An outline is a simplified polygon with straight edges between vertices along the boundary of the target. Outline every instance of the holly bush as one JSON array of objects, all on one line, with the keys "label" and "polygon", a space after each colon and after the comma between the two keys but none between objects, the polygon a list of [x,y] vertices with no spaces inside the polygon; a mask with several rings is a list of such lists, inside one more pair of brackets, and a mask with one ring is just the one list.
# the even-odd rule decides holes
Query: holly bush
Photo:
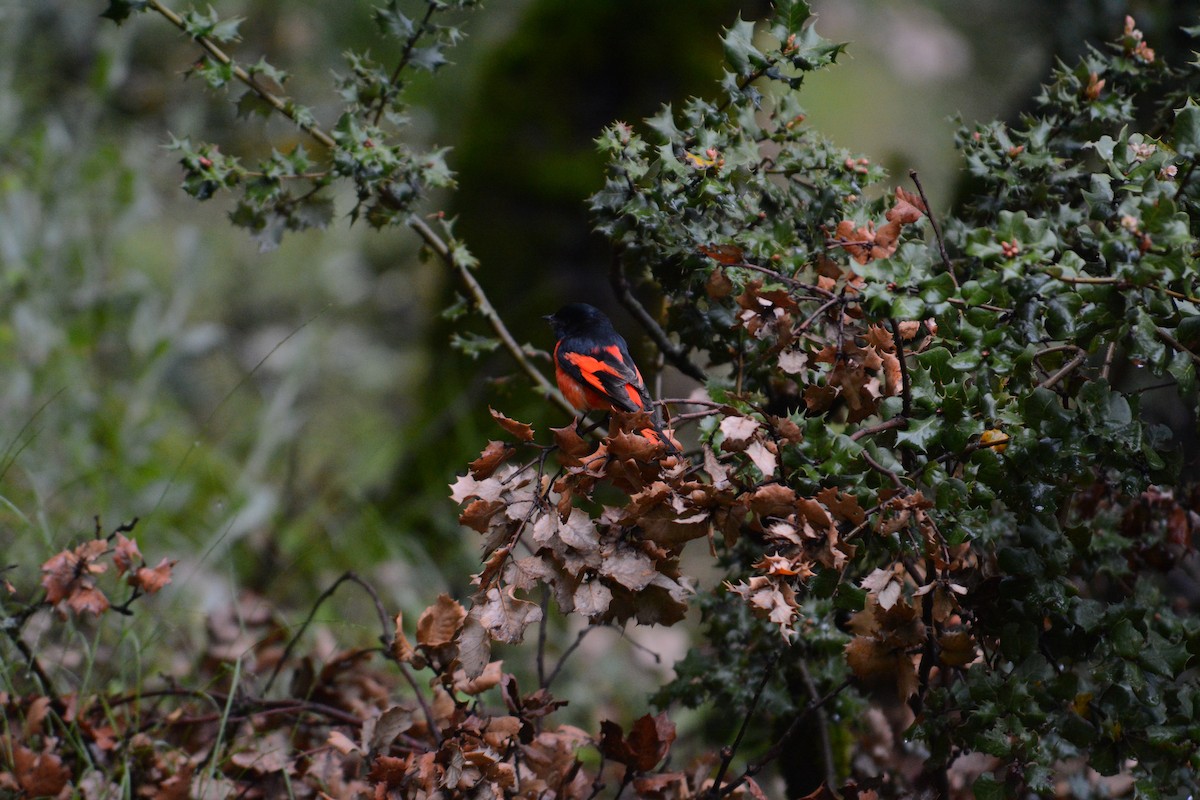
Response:
[{"label": "holly bush", "polygon": [[[396,701],[397,680],[366,676],[363,651],[340,657],[319,673],[300,663],[283,707],[267,697],[297,640],[263,658],[272,675],[214,698],[226,705],[213,736],[177,739],[175,746],[204,758],[156,763],[157,776],[184,786],[200,767],[243,790],[281,772],[289,792],[387,796],[597,796],[606,789],[657,798],[794,795],[865,797],[1186,796],[1200,788],[1200,629],[1195,616],[1196,459],[1200,190],[1193,178],[1200,152],[1200,63],[1164,65],[1130,18],[1117,40],[1056,71],[1019,122],[962,126],[955,137],[966,169],[959,196],[939,212],[915,173],[891,179],[867,158],[839,149],[807,124],[801,103],[805,78],[834,64],[845,48],[820,38],[804,1],[779,0],[766,23],[737,22],[724,34],[725,74],[714,96],[664,108],[640,127],[616,122],[599,135],[608,179],[590,201],[596,228],[613,244],[612,288],[675,370],[699,383],[688,397],[664,400],[685,451],[675,455],[640,435],[647,416],[613,414],[605,430],[542,429],[493,411],[499,432],[450,488],[464,526],[481,535],[482,562],[468,606],[442,596],[417,621],[414,644],[383,612],[382,652],[415,696]],[[466,307],[493,335],[460,334],[462,350],[505,349],[538,392],[570,412],[547,379],[537,353],[515,339],[472,275],[479,266],[445,220],[416,216],[431,190],[453,186],[443,151],[414,152],[403,142],[405,82],[414,70],[436,71],[459,33],[438,16],[472,4],[429,1],[423,18],[408,18],[393,1],[375,12],[381,33],[401,46],[394,69],[352,53],[338,85],[345,109],[329,132],[281,91],[287,75],[264,62],[244,67],[223,51],[237,27],[210,14],[177,14],[156,1],[111,0],[112,19],[151,10],[179,27],[205,51],[193,70],[216,89],[240,85],[239,109],[290,118],[316,145],[273,153],[253,170],[212,145],[176,140],[189,194],[239,193],[231,219],[270,245],[288,231],[327,224],[338,184],[354,188],[353,216],[380,227],[408,224],[462,283]],[[559,705],[549,688],[588,627],[550,670],[544,662],[551,610],[596,625],[686,625],[689,608],[699,609],[697,642],[652,699],[660,713],[587,731],[550,720]],[[492,650],[536,637],[536,690],[523,693]],[[71,608],[87,612],[79,573],[62,574],[65,557],[42,568]],[[39,755],[7,739],[8,786],[35,779]],[[286,756],[268,768],[253,735],[271,736]],[[255,758],[211,760],[232,740]],[[306,718],[304,728],[267,722],[268,714]],[[669,717],[698,708],[682,735]],[[640,304],[639,293],[661,297],[661,316]],[[86,548],[88,564],[109,552],[99,543]],[[429,691],[413,679],[413,670],[430,670]]]}]

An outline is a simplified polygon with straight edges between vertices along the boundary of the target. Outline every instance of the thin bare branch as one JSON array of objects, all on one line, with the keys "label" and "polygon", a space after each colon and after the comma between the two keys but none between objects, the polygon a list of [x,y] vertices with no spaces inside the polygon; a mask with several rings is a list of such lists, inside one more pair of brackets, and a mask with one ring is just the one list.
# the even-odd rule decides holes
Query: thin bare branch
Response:
[{"label": "thin bare branch", "polygon": [[1200,355],[1198,355],[1183,344],[1166,330],[1160,327],[1156,327],[1155,331],[1160,338],[1174,349],[1186,355],[1198,366],[1200,366]]},{"label": "thin bare branch", "polygon": [[548,689],[558,676],[567,660],[582,643],[585,637],[591,632],[605,626],[601,625],[589,625],[581,630],[577,635],[576,639],[560,657],[551,673],[542,685],[542,688]]},{"label": "thin bare branch", "polygon": [[374,115],[373,124],[378,125],[392,95],[398,84],[401,75],[404,69],[408,64],[416,44],[425,32],[434,12],[438,7],[438,3],[431,0],[427,0],[427,7],[425,15],[421,22],[413,27],[412,32],[407,40],[389,81],[387,88],[380,94],[377,108]]},{"label": "thin bare branch", "polygon": [[897,489],[903,489],[905,488],[901,479],[896,472],[884,466],[877,461],[864,449],[860,454],[870,468],[888,477]]},{"label": "thin bare branch", "polygon": [[[818,705],[813,712],[817,715],[817,728],[820,741],[825,782],[827,786],[834,786],[837,782],[836,767],[829,728],[828,716],[824,708]],[[800,660],[797,665],[802,680],[805,686],[811,703],[820,703],[820,697],[815,683],[804,660]]]},{"label": "thin bare branch", "polygon": [[932,213],[930,205],[917,171],[910,168],[909,175],[917,189],[923,203],[926,217],[930,220],[935,236],[942,262],[956,289],[959,287],[956,275],[945,246],[940,226],[936,218]]},{"label": "thin bare branch", "polygon": [[783,650],[775,650],[769,661],[759,684],[747,708],[740,727],[732,744],[722,749],[720,765],[709,795],[715,798],[721,795],[720,789],[730,765],[741,743],[767,684],[773,676]]},{"label": "thin bare branch", "polygon": [[782,754],[787,743],[797,731],[808,715],[823,707],[850,685],[851,679],[847,679],[818,700],[812,700],[792,721],[785,733],[755,762],[747,766],[740,777],[722,789],[721,796],[730,795],[749,779]]},{"label": "thin bare branch", "polygon": [[1115,356],[1117,347],[1117,343],[1114,341],[1108,345],[1100,377],[1104,380],[1109,380],[1112,366]]},{"label": "thin bare branch", "polygon": [[649,335],[665,358],[669,362],[684,374],[702,383],[706,383],[707,377],[703,371],[688,359],[684,350],[672,343],[657,321],[651,316],[633,294],[631,286],[625,273],[620,253],[614,253],[610,271],[610,282],[620,302]]},{"label": "thin bare branch", "polygon": [[852,433],[849,438],[854,441],[856,441],[862,438],[893,429],[898,428],[902,429],[907,427],[908,421],[906,417],[902,416],[898,416],[872,426],[861,428]]},{"label": "thin bare branch", "polygon": [[[206,37],[193,37],[196,42],[215,59],[222,64],[231,68],[234,77],[251,90],[276,111],[294,122],[298,127],[327,148],[336,149],[337,145],[333,138],[316,124],[301,120],[288,102],[265,87],[252,75],[239,65],[214,42]],[[148,6],[166,19],[180,30],[187,34],[187,25],[181,16],[158,0],[149,0]]]},{"label": "thin bare branch", "polygon": [[911,386],[903,340],[900,334],[897,321],[893,318],[889,318],[893,338],[897,352],[897,357],[900,367],[902,382],[902,415],[906,418],[910,418],[912,414]]},{"label": "thin bare branch", "polygon": [[1080,351],[1074,358],[1044,380],[1038,386],[1038,388],[1052,388],[1086,361],[1087,356],[1086,352]]},{"label": "thin bare branch", "polygon": [[574,417],[576,411],[557,389],[528,358],[523,348],[512,335],[486,295],[482,287],[471,272],[469,267],[456,258],[448,245],[424,220],[414,216],[409,221],[410,227],[417,232],[435,254],[456,273],[472,300],[477,311],[483,316],[509,353],[545,396]]},{"label": "thin bare branch", "polygon": [[374,588],[352,571],[348,571],[343,574],[317,598],[305,620],[287,644],[282,655],[276,664],[263,689],[263,694],[268,693],[299,640],[313,620],[321,605],[345,582],[353,582],[363,588],[373,599],[384,632],[380,637],[386,647],[390,647],[391,640],[388,617]]}]

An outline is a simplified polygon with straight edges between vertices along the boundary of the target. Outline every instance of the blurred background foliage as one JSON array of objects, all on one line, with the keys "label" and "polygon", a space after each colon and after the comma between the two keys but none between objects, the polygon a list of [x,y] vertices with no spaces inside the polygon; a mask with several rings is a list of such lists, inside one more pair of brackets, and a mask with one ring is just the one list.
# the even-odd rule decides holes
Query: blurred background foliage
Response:
[{"label": "blurred background foliage", "polygon": [[[196,58],[196,46],[148,14],[119,27],[99,18],[103,0],[0,0],[0,549],[4,563],[31,566],[92,531],[97,514],[108,528],[136,517],[143,553],[183,559],[157,619],[141,622],[138,636],[186,644],[208,614],[245,591],[290,609],[305,609],[341,570],[358,569],[396,606],[415,613],[443,590],[462,597],[478,562],[469,537],[460,536],[446,485],[494,432],[487,403],[537,425],[565,424],[498,352],[471,357],[448,347],[450,328],[439,313],[454,302],[455,287],[438,262],[421,260],[415,236],[348,224],[352,198],[342,197],[333,226],[287,237],[279,249],[266,253],[226,221],[223,202],[195,203],[178,190],[179,170],[164,146],[170,135],[209,140],[248,160],[295,135],[280,121],[237,120],[232,99],[181,77]],[[449,145],[460,189],[430,205],[459,217],[456,230],[482,263],[479,278],[520,339],[548,349],[551,334],[538,317],[568,300],[588,299],[614,312],[619,328],[634,334],[606,286],[610,251],[590,230],[585,200],[603,181],[593,138],[614,118],[637,123],[663,103],[709,92],[720,73],[720,28],[765,13],[765,3],[728,0],[517,0],[491,4],[463,21],[470,39],[450,56],[457,64],[414,86],[418,145]],[[983,120],[1018,114],[1056,57],[1072,59],[1086,43],[1113,38],[1130,12],[1162,58],[1184,60],[1178,26],[1195,23],[1199,3],[1167,0],[816,0],[822,35],[851,43],[845,63],[813,80],[803,96],[813,126],[899,175],[917,167],[937,207],[951,206],[958,171],[950,117]],[[341,69],[340,52],[374,44],[370,2],[221,0],[219,15],[245,17],[236,54],[251,63],[260,53],[294,75],[289,87],[326,122],[336,116],[329,72]],[[603,668],[593,658],[588,687],[557,687],[568,696],[644,691],[616,661]],[[366,598],[346,596],[321,612],[369,642],[374,630]],[[587,639],[587,646],[606,653],[620,638],[616,631]],[[662,668],[688,646],[673,629]],[[4,573],[32,593],[36,569]],[[668,375],[669,394],[687,391],[687,383]]]}]

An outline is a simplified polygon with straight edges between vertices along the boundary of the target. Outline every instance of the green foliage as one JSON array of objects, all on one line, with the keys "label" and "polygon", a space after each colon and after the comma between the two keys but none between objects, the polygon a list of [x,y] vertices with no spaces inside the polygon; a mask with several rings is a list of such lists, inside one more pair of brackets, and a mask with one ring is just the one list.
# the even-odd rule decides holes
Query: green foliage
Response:
[{"label": "green foliage", "polygon": [[[617,795],[695,797],[761,791],[753,776],[790,748],[781,772],[793,797],[845,780],[844,794],[902,797],[969,783],[976,798],[1055,797],[1085,769],[1133,777],[1136,796],[1182,797],[1199,790],[1200,624],[1167,576],[1195,550],[1198,506],[1194,455],[1180,452],[1185,430],[1156,424],[1151,412],[1166,402],[1195,425],[1200,189],[1192,178],[1200,153],[1200,70],[1163,65],[1130,19],[1116,43],[1056,69],[1033,109],[1016,123],[962,126],[955,136],[970,183],[949,214],[934,210],[914,172],[915,193],[893,185],[881,168],[832,144],[807,126],[799,94],[809,74],[832,66],[845,48],[819,37],[806,2],[781,0],[766,24],[737,19],[722,37],[726,68],[715,97],[662,108],[642,129],[616,122],[597,141],[608,164],[605,186],[590,199],[596,227],[615,247],[617,285],[633,270],[662,294],[668,337],[648,312],[638,316],[681,372],[706,379],[678,419],[696,423],[694,447],[670,453],[645,413],[614,415],[598,444],[566,425],[547,444],[533,427],[492,411],[507,441],[491,440],[450,489],[465,525],[482,535],[483,559],[469,610],[445,595],[419,617],[415,647],[366,582],[347,572],[315,605],[346,580],[369,589],[384,627],[381,650],[417,696],[394,706],[386,680],[356,666],[366,651],[341,657],[319,674],[302,658],[282,709],[266,698],[297,640],[292,638],[265,682],[232,663],[229,693],[197,692],[222,710],[212,739],[179,743],[179,757],[226,751],[228,723],[269,710],[324,717],[292,745],[306,754],[273,771],[330,789],[308,758],[321,749],[345,788],[402,796],[448,791],[594,797],[611,781]],[[244,67],[219,46],[238,40],[239,21],[152,6],[204,50],[191,72],[215,90],[242,87],[237,114],[287,118],[315,145],[273,148],[251,168],[211,144],[173,138],[187,193],[200,201],[235,191],[231,221],[271,249],[288,233],[327,227],[337,186],[354,191],[351,216],[379,229],[408,223],[457,277],[496,338],[455,332],[451,345],[475,359],[503,346],[548,397],[554,390],[471,276],[478,263],[443,218],[437,232],[414,214],[433,190],[454,186],[444,149],[418,150],[403,140],[410,75],[437,72],[462,34],[439,15],[474,5],[427,0],[420,20],[393,1],[373,13],[391,60],[350,52],[335,87],[344,104],[330,128],[281,92],[289,76],[263,59]],[[690,767],[662,764],[678,734],[666,714],[602,726],[598,735],[551,724],[553,679],[590,627],[546,670],[547,616],[554,606],[591,624],[681,624],[691,603],[700,609],[700,640],[651,699],[662,708],[708,709],[695,751],[726,746]],[[84,309],[107,323],[82,329],[25,264],[5,267],[16,301],[0,333],[21,345],[29,386],[83,377],[71,350],[96,332],[132,340],[137,357],[116,366],[133,395],[159,380],[186,330],[131,283],[132,315],[106,301]],[[160,482],[163,457],[192,453],[179,431],[142,442],[139,462],[111,442],[129,431],[106,396],[65,410],[83,431],[63,439],[81,467],[122,453],[102,491],[160,490],[155,510],[184,520],[210,495],[194,481]],[[98,614],[91,568],[136,544],[99,535],[44,562],[41,598],[25,583],[4,608],[6,636],[30,668],[1,674],[6,686],[35,685],[61,706],[23,636],[28,620],[54,606]],[[33,750],[5,739],[0,788],[55,794],[84,769],[81,756],[67,769],[28,703],[5,700],[5,714],[35,732],[54,780],[41,784]],[[493,643],[514,645],[537,629],[537,690],[525,693],[491,656]],[[201,778],[246,791],[263,781],[233,757]],[[715,554],[714,578],[696,596],[692,567],[699,539]],[[138,419],[169,433],[180,411],[155,406]],[[4,498],[13,517],[38,500],[36,475],[18,498]],[[150,4],[112,1],[104,15],[119,23]],[[133,596],[162,586],[143,562]],[[62,731],[98,748],[98,734],[68,721]],[[215,458],[208,477],[222,484],[235,469]],[[739,774],[730,771],[739,747],[757,753]],[[429,699],[409,670],[432,670]],[[601,754],[586,770],[578,752],[586,746]],[[477,697],[497,686],[496,713]],[[20,430],[9,450],[31,444]],[[967,753],[990,759],[963,767]]]},{"label": "green foliage", "polygon": [[[365,218],[375,229],[405,223],[415,206],[431,190],[453,186],[443,149],[415,153],[397,137],[409,124],[404,91],[412,72],[435,72],[447,62],[444,51],[462,41],[459,27],[435,22],[435,15],[472,8],[476,0],[428,0],[421,20],[406,17],[395,0],[375,10],[374,21],[385,43],[399,50],[394,66],[382,66],[364,53],[350,51],[344,55],[350,72],[335,77],[336,88],[346,107],[327,134],[311,109],[280,93],[290,75],[262,58],[246,66],[224,53],[219,46],[237,41],[240,19],[221,19],[214,9],[163,15],[206,50],[190,71],[216,91],[241,83],[246,89],[235,102],[240,116],[283,114],[322,146],[316,159],[297,145],[285,153],[275,151],[252,170],[235,158],[221,154],[217,145],[174,139],[170,147],[180,153],[184,174],[183,189],[198,200],[208,200],[221,190],[237,190],[240,195],[230,219],[234,225],[248,229],[263,250],[275,249],[285,233],[325,227],[334,215],[329,186],[337,179],[350,179],[358,195],[350,219]],[[135,12],[147,10],[144,3],[113,2],[103,15],[119,23]]]},{"label": "green foliage", "polygon": [[[924,203],[911,194],[868,200],[881,171],[829,145],[806,126],[795,92],[805,72],[833,61],[840,49],[817,40],[798,5],[777,12],[769,48],[748,23],[736,22],[724,39],[729,70],[719,102],[696,99],[647,120],[648,134],[616,124],[598,140],[610,160],[608,185],[592,199],[598,228],[611,238],[628,268],[643,268],[665,294],[672,332],[732,371],[708,382],[709,395],[779,435],[782,416],[804,428],[779,446],[777,479],[803,494],[840,486],[864,509],[885,509],[899,497],[911,500],[902,523],[881,515],[842,563],[818,556],[809,581],[786,581],[799,597],[839,597],[846,608],[862,608],[839,587],[867,587],[867,615],[850,624],[847,654],[856,676],[869,684],[888,663],[888,641],[909,623],[884,609],[907,608],[923,621],[917,670],[896,685],[918,715],[909,735],[930,747],[932,775],[972,750],[998,757],[1001,766],[975,784],[976,795],[1052,794],[1055,763],[1082,755],[1105,775],[1124,769],[1129,757],[1160,792],[1194,791],[1199,745],[1190,717],[1197,686],[1188,668],[1200,631],[1193,616],[1176,614],[1160,576],[1193,546],[1187,486],[1169,491],[1181,478],[1179,446],[1170,432],[1148,421],[1132,368],[1165,378],[1194,419],[1197,355],[1188,345],[1197,313],[1195,148],[1197,111],[1188,93],[1200,88],[1194,64],[1175,71],[1156,60],[1132,24],[1107,53],[1092,49],[1078,67],[1057,69],[1032,112],[1017,123],[963,127],[956,138],[973,182],[960,210],[943,220],[944,239],[905,228],[924,219]],[[710,648],[691,655],[659,701],[742,706],[746,700],[709,676],[746,675],[746,626],[706,600]],[[774,580],[758,561],[764,554],[795,554],[765,523],[762,546],[732,550],[743,574]],[[937,660],[957,630],[970,637],[973,659],[950,666]],[[725,425],[702,424],[701,441],[720,454]],[[801,605],[801,617],[826,626],[834,609]],[[906,362],[906,374],[883,377],[891,352]],[[1002,449],[981,446],[988,429],[1007,436]],[[949,586],[950,617],[929,601]],[[901,576],[900,584],[874,581],[878,569]],[[765,704],[785,720],[795,706]],[[847,519],[837,535],[862,529]]]}]

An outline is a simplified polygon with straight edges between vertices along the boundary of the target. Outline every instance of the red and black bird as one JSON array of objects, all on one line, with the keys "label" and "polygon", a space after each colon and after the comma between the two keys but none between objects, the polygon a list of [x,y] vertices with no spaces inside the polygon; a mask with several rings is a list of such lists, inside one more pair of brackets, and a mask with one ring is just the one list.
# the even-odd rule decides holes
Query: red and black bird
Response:
[{"label": "red and black bird", "polygon": [[553,355],[558,387],[571,405],[582,411],[599,410],[632,413],[645,410],[651,417],[653,428],[644,429],[641,434],[654,441],[663,443],[668,453],[677,453],[678,449],[669,435],[664,432],[659,411],[650,398],[641,375],[630,354],[626,341],[615,329],[607,316],[596,307],[583,303],[572,303],[545,317],[552,327],[557,339]]}]

